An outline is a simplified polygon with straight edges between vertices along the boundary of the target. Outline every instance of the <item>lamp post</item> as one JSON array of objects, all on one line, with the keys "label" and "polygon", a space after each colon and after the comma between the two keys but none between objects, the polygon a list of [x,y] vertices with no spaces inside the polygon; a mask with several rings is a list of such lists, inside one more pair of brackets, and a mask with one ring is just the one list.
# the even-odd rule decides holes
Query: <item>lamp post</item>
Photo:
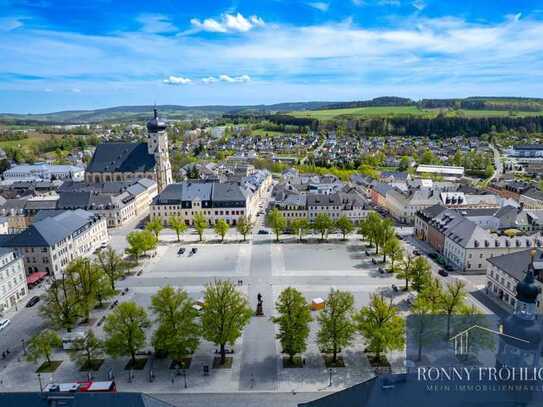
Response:
[{"label": "lamp post", "polygon": [[24,355],[26,356],[27,354],[25,344],[25,340],[23,339],[21,339],[22,344],[23,354]]},{"label": "lamp post", "polygon": [[333,370],[331,367],[329,370],[329,387],[331,387],[332,386],[332,382]]},{"label": "lamp post", "polygon": [[187,374],[186,369],[183,369],[184,382],[184,388],[186,389],[188,387],[187,384]]},{"label": "lamp post", "polygon": [[39,373],[37,373],[37,375],[39,383],[40,388],[40,392],[43,392],[43,386],[41,378],[41,374]]}]

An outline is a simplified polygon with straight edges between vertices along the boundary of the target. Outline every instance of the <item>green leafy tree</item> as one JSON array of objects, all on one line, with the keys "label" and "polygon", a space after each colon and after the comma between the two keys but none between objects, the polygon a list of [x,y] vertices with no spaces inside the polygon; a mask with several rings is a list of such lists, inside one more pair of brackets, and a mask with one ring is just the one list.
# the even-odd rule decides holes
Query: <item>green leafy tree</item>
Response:
[{"label": "green leafy tree", "polygon": [[343,239],[344,240],[345,240],[347,235],[353,232],[354,228],[353,222],[347,217],[343,215],[338,218],[336,222],[336,228],[341,232]]},{"label": "green leafy tree", "polygon": [[184,219],[178,216],[171,216],[168,221],[169,227],[176,232],[177,240],[179,243],[181,234],[185,233],[188,227],[185,222]]},{"label": "green leafy tree", "polygon": [[[368,215],[361,223],[359,233],[367,239],[369,243],[370,247],[377,243],[378,231],[382,223],[382,219],[377,213],[372,211]],[[376,247],[376,254],[378,254],[378,247]]]},{"label": "green leafy tree", "polygon": [[329,215],[324,213],[319,213],[315,218],[313,225],[314,230],[321,234],[321,240],[327,238],[329,232],[333,229],[334,225],[333,221]]},{"label": "green leafy tree", "polygon": [[78,302],[81,315],[86,322],[89,319],[91,310],[106,297],[112,294],[108,289],[109,285],[105,286],[104,283],[106,277],[102,270],[95,264],[88,259],[81,258],[71,262],[66,269],[66,277],[72,285]]},{"label": "green leafy tree", "polygon": [[336,363],[339,350],[349,345],[352,341],[355,331],[355,325],[352,318],[354,302],[352,293],[332,289],[327,297],[324,310],[320,311],[317,318],[319,325],[319,329],[317,339],[318,344],[323,351],[332,353],[332,363]]},{"label": "green leafy tree", "polygon": [[200,212],[199,212],[195,214],[193,219],[194,227],[199,237],[199,241],[203,241],[203,235],[208,226],[208,221],[206,217]]},{"label": "green leafy tree", "polygon": [[294,356],[298,353],[302,353],[306,350],[308,337],[310,332],[309,324],[312,319],[309,308],[301,292],[292,287],[288,287],[282,291],[276,302],[277,317],[272,318],[273,323],[278,324],[279,332],[276,336],[280,342],[284,353],[288,354],[290,362],[293,362]]},{"label": "green leafy tree", "polygon": [[203,337],[207,340],[214,343],[220,347],[221,364],[224,364],[226,360],[226,344],[234,344],[237,339],[241,336],[243,330],[248,323],[253,313],[245,296],[240,293],[230,281],[216,281],[206,286],[203,311],[201,317],[203,333]]},{"label": "green leafy tree", "polygon": [[[379,251],[379,248],[383,248],[386,243],[390,240],[394,238],[395,234],[393,223],[392,219],[385,219],[381,220],[379,224],[374,225],[376,228],[375,234],[376,252],[377,255]],[[386,253],[383,253],[383,262],[386,262]]]},{"label": "green leafy tree", "polygon": [[129,302],[120,303],[107,317],[104,324],[104,332],[106,333],[105,348],[108,354],[114,357],[125,356],[130,356],[132,365],[136,364],[136,352],[144,346],[146,338],[145,333],[145,329],[151,325],[144,308],[131,301]]},{"label": "green leafy tree", "polygon": [[441,312],[440,310],[442,306],[441,299],[443,295],[443,288],[438,280],[434,278],[430,278],[430,279],[426,286],[422,290],[419,295],[419,297],[423,297],[428,304],[430,305],[432,313],[436,314]]},{"label": "green leafy tree", "polygon": [[116,251],[110,247],[106,249],[98,252],[97,257],[98,264],[101,269],[107,278],[109,279],[111,290],[115,292],[115,284],[117,280],[123,277],[128,267],[127,263],[122,257],[118,255]]},{"label": "green leafy tree", "polygon": [[160,289],[151,299],[151,309],[156,316],[156,320],[158,327],[153,336],[153,345],[157,351],[164,352],[176,361],[180,361],[183,356],[193,353],[198,346],[200,338],[201,328],[197,321],[198,313],[193,307],[192,300],[184,290],[177,289],[167,286]]},{"label": "green leafy tree", "polygon": [[420,256],[416,256],[412,263],[411,274],[412,285],[415,290],[420,293],[429,283],[431,279],[431,267],[426,257]]},{"label": "green leafy tree", "polygon": [[296,218],[291,222],[291,226],[292,230],[296,233],[300,242],[302,241],[303,237],[308,231],[310,228],[310,223],[307,218]]},{"label": "green leafy tree", "polygon": [[80,315],[80,306],[79,301],[72,284],[64,277],[55,279],[47,291],[44,303],[40,308],[39,314],[48,321],[54,329],[65,329],[69,331],[74,327],[77,322]]},{"label": "green leafy tree", "polygon": [[159,218],[155,218],[147,223],[145,227],[145,230],[147,230],[154,234],[157,240],[159,239],[160,232],[164,229],[164,227],[160,219]]},{"label": "green leafy tree", "polygon": [[34,336],[30,341],[27,348],[27,360],[31,362],[36,362],[45,359],[50,366],[51,363],[51,356],[54,349],[62,347],[62,342],[60,336],[53,330],[46,329]]},{"label": "green leafy tree", "polygon": [[282,213],[276,208],[269,212],[267,218],[267,222],[270,226],[274,232],[276,236],[276,241],[279,241],[279,237],[286,227],[287,223]]},{"label": "green leafy tree", "polygon": [[398,315],[399,311],[397,307],[392,304],[392,301],[386,302],[382,296],[376,295],[372,295],[369,305],[362,308],[354,317],[359,331],[365,340],[369,351],[375,354],[378,360],[382,360],[382,354],[390,351],[402,349],[404,345],[405,327],[405,321]]},{"label": "green leafy tree", "polygon": [[216,223],[214,227],[216,234],[220,236],[221,240],[221,242],[223,242],[225,237],[228,232],[229,228],[229,226],[225,220],[223,219],[219,219]]},{"label": "green leafy tree", "polygon": [[394,274],[395,270],[395,265],[402,260],[404,256],[404,252],[403,248],[400,243],[400,242],[397,238],[393,238],[384,243],[383,249],[383,253],[390,258],[391,270]]},{"label": "green leafy tree", "polygon": [[399,171],[405,171],[409,168],[410,162],[410,158],[407,156],[402,156],[402,157],[400,160],[399,167]]},{"label": "green leafy tree", "polygon": [[104,352],[104,345],[103,341],[97,338],[93,331],[89,329],[85,333],[84,337],[78,338],[74,341],[74,347],[75,351],[70,354],[70,358],[75,361],[79,368],[88,372],[92,371],[96,360],[103,358]]},{"label": "green leafy tree", "polygon": [[440,297],[438,302],[440,311],[447,316],[447,338],[450,337],[451,316],[458,313],[466,307],[466,297],[467,293],[465,287],[465,283],[459,280],[455,280],[447,285]]},{"label": "green leafy tree", "polygon": [[409,255],[404,258],[398,271],[395,278],[403,279],[405,283],[404,287],[404,291],[409,291],[409,284],[412,279],[413,275],[413,267],[414,257]]},{"label": "green leafy tree", "polygon": [[236,226],[237,230],[243,237],[243,241],[247,241],[246,240],[247,235],[251,233],[253,229],[254,225],[254,224],[248,216],[243,215],[238,218],[238,221]]},{"label": "green leafy tree", "polygon": [[437,339],[436,336],[436,331],[438,331],[436,324],[437,320],[431,318],[432,312],[432,306],[425,297],[418,295],[411,307],[411,313],[412,317],[410,325],[413,337],[417,345],[418,350],[417,355],[417,360],[420,361],[422,357],[423,348]]},{"label": "green leafy tree", "polygon": [[129,245],[127,252],[131,254],[135,259],[137,263],[141,255],[150,250],[154,250],[158,243],[156,236],[151,232],[147,230],[141,231],[134,231],[130,232],[127,236],[127,240]]}]

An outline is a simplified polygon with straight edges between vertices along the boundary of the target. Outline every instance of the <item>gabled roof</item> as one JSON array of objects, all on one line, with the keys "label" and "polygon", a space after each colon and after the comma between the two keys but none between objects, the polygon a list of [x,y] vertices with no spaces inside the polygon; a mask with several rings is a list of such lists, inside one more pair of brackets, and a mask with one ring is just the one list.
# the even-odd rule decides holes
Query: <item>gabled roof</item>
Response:
[{"label": "gabled roof", "polygon": [[[498,268],[518,281],[522,280],[526,274],[531,260],[531,256],[530,254],[533,249],[525,250],[494,257],[488,259],[488,262]],[[536,255],[534,259],[534,268],[539,272],[543,271],[543,251],[540,249],[536,249]]]},{"label": "gabled roof", "polygon": [[96,172],[100,173],[107,172],[149,172],[154,170],[156,163],[154,155],[149,154],[147,143],[104,143],[97,146],[92,159],[86,170],[88,173]]},{"label": "gabled roof", "polygon": [[74,211],[65,211],[55,216],[45,218],[31,225],[31,226],[15,236],[3,245],[7,247],[48,247],[53,245],[69,236],[87,224],[98,218],[92,213],[79,209]]}]

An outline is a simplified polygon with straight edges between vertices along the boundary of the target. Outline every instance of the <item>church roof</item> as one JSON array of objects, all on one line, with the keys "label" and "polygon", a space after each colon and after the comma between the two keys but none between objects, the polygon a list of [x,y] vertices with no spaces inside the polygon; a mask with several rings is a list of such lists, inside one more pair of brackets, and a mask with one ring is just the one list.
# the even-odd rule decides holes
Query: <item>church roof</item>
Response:
[{"label": "church roof", "polygon": [[135,143],[120,142],[116,143],[105,143],[97,145],[93,157],[86,170],[89,173],[98,172],[96,173],[113,172],[150,172],[154,170],[156,162],[154,156],[148,152],[147,143]]}]

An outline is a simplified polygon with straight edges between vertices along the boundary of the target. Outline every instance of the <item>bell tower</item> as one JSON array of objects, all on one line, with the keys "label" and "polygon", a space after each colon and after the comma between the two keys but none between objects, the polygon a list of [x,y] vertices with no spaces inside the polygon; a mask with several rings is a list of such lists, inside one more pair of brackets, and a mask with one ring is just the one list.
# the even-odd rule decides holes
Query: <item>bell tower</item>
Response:
[{"label": "bell tower", "polygon": [[148,138],[148,153],[154,155],[156,163],[155,169],[158,192],[161,192],[165,187],[173,182],[168,148],[167,123],[158,117],[157,109],[155,107],[154,112],[154,117],[147,122]]}]

